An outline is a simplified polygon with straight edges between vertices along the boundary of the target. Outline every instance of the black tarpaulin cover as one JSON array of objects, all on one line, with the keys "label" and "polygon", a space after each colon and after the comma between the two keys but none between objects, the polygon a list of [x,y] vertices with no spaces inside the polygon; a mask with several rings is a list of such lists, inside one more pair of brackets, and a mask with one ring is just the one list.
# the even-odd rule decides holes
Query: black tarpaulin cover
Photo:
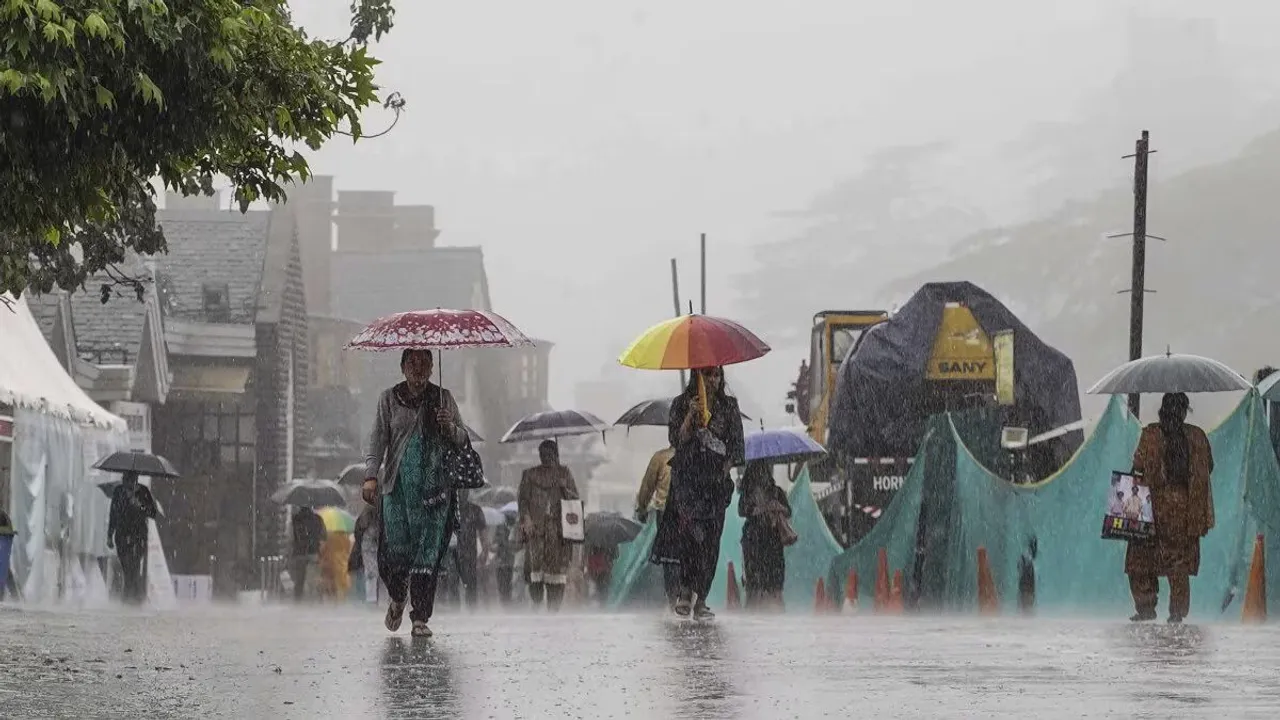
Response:
[{"label": "black tarpaulin cover", "polygon": [[[913,456],[920,444],[931,407],[926,369],[947,302],[966,305],[989,338],[1004,329],[1014,331],[1015,358],[1014,363],[1015,404],[1008,422],[1028,428],[1031,437],[1081,420],[1081,413],[1076,373],[1071,359],[1041,341],[995,298],[970,282],[926,283],[890,320],[870,329],[842,364],[832,405],[828,445],[831,450],[855,457]],[[1073,431],[1034,449],[1052,469],[1064,464],[1083,441],[1083,432]]]}]

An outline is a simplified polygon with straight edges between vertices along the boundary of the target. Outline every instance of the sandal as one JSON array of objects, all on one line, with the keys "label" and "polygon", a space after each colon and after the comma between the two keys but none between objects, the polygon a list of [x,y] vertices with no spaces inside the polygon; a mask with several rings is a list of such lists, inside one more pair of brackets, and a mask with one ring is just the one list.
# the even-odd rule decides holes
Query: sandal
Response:
[{"label": "sandal", "polygon": [[385,618],[385,626],[389,632],[396,632],[400,628],[406,603],[393,601],[389,604]]}]

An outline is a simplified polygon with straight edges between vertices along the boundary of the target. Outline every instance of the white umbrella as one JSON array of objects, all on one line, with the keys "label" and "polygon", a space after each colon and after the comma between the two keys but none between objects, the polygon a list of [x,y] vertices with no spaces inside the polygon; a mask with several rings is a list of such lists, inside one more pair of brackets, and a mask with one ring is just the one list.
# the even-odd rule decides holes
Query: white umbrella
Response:
[{"label": "white umbrella", "polygon": [[503,514],[507,514],[514,515],[518,514],[518,506],[516,501],[512,501],[503,506],[500,510]]},{"label": "white umbrella", "polygon": [[481,508],[485,519],[486,525],[491,527],[505,524],[506,520],[506,516],[498,509],[486,506]]},{"label": "white umbrella", "polygon": [[1168,352],[1163,355],[1142,358],[1117,367],[1096,383],[1088,392],[1092,394],[1114,394],[1212,393],[1250,390],[1252,386],[1244,377],[1219,361],[1194,355],[1173,354]]}]

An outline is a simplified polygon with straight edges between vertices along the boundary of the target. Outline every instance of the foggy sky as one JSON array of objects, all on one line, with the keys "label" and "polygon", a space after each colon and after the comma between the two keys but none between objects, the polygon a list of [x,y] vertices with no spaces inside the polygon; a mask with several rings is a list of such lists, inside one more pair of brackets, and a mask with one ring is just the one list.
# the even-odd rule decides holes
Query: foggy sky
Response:
[{"label": "foggy sky", "polygon": [[[338,188],[396,190],[398,202],[435,204],[442,243],[484,246],[494,307],[528,333],[557,342],[552,361],[552,404],[572,406],[574,383],[633,371],[614,369],[617,354],[643,327],[670,316],[669,257],[680,258],[683,296],[696,299],[698,232],[710,237],[709,312],[736,317],[734,275],[751,264],[750,244],[790,231],[777,214],[797,208],[859,167],[860,158],[877,148],[944,138],[976,150],[964,189],[972,202],[997,213],[1011,205],[1010,182],[996,163],[982,164],[980,151],[1041,120],[1069,120],[1081,96],[1109,81],[1124,56],[1124,19],[1133,7],[1192,18],[1211,9],[1231,64],[1254,94],[1274,96],[1277,85],[1268,72],[1280,63],[1270,37],[1280,11],[1264,2],[981,1],[851,2],[672,1],[427,3],[400,1],[395,30],[377,48],[380,84],[408,99],[407,113],[389,136],[353,145],[338,139],[313,157],[314,172],[335,175]],[[731,372],[729,379],[781,422],[782,396],[801,358],[794,348],[780,348],[775,356]],[[344,35],[349,0],[294,2],[295,18],[316,35]],[[1114,177],[1099,178],[1099,189],[1124,181],[1129,168],[1117,162]],[[366,130],[377,131],[390,118],[371,110]],[[777,287],[777,293],[803,293],[805,288]],[[1147,125],[1134,117],[1132,135]],[[1099,149],[1118,156],[1124,148]]]}]

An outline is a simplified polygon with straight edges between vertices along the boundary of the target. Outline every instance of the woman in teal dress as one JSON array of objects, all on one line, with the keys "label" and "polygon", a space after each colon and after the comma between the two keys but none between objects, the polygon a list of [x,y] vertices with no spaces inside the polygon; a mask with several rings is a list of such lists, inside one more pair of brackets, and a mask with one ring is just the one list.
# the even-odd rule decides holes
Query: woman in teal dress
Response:
[{"label": "woman in teal dress", "polygon": [[440,467],[445,444],[466,445],[467,433],[459,421],[457,405],[449,391],[429,382],[433,367],[433,355],[427,350],[407,350],[402,353],[401,368],[406,380],[381,393],[366,459],[366,478],[361,492],[368,503],[381,503],[378,570],[391,598],[385,620],[386,628],[394,633],[400,627],[407,600],[412,602],[410,616],[414,636],[431,636],[428,624],[433,611],[437,577],[454,528],[455,494]]}]

